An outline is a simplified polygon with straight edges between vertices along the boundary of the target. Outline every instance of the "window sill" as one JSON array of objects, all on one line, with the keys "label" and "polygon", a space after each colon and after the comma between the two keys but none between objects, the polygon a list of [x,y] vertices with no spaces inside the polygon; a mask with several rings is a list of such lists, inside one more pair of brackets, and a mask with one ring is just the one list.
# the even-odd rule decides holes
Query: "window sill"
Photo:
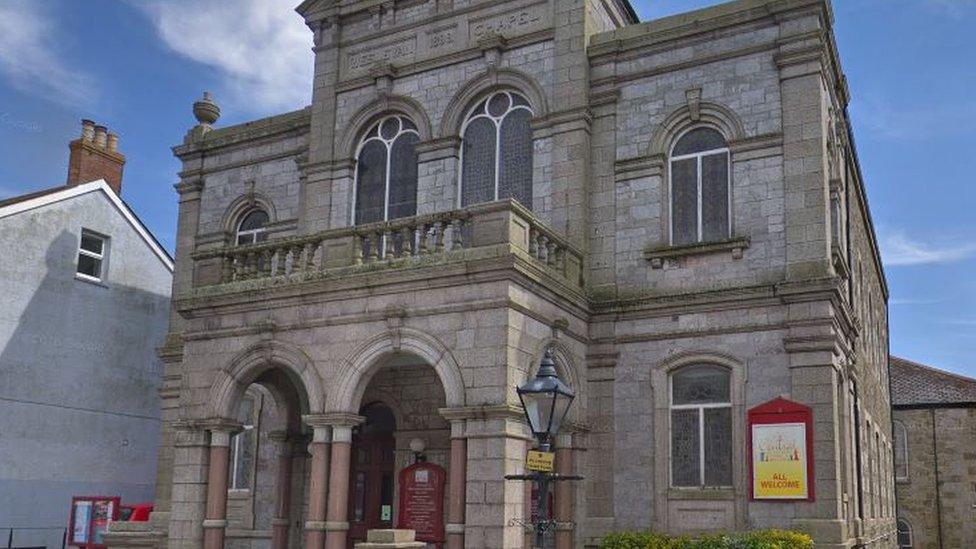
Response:
[{"label": "window sill", "polygon": [[742,259],[744,250],[750,246],[750,239],[746,237],[737,237],[730,239],[716,242],[700,243],[686,245],[659,247],[647,247],[644,251],[644,258],[651,262],[652,268],[657,269],[663,268],[664,260],[696,255],[708,254],[729,251],[734,259]]},{"label": "window sill", "polygon": [[733,500],[735,497],[735,492],[733,488],[690,488],[670,487],[668,493],[668,499],[675,500],[701,500],[722,501]]},{"label": "window sill", "polygon": [[108,288],[108,285],[101,279],[95,278],[85,274],[76,272],[74,278],[77,280],[105,288]]}]

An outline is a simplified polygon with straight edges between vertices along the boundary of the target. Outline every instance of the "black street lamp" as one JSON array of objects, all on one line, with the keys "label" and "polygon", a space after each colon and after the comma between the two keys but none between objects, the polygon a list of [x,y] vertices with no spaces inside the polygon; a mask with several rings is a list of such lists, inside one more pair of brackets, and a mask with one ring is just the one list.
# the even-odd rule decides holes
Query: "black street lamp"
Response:
[{"label": "black street lamp", "polygon": [[554,363],[551,349],[546,349],[536,376],[515,388],[522,404],[528,425],[539,443],[539,452],[549,457],[549,468],[540,467],[529,474],[519,475],[507,475],[505,479],[537,482],[538,486],[536,508],[531,521],[535,532],[535,547],[543,548],[545,531],[553,525],[548,513],[548,500],[549,486],[552,481],[580,480],[584,477],[576,475],[560,475],[552,472],[552,456],[550,452],[552,438],[557,434],[565,419],[575,396],[574,391],[559,378]]},{"label": "black street lamp", "polygon": [[536,376],[515,389],[522,403],[527,421],[535,437],[539,440],[540,451],[549,451],[552,436],[558,432],[575,397],[573,390],[562,381],[558,376],[550,349],[546,349]]}]

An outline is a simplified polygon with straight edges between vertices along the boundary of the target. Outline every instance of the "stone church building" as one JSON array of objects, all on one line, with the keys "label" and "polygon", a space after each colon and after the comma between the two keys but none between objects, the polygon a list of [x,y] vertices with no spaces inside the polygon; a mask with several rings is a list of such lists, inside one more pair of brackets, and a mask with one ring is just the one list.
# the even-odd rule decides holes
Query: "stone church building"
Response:
[{"label": "stone church building", "polygon": [[[346,549],[370,528],[390,528],[400,520],[398,472],[421,453],[447,471],[443,508],[445,548],[524,548],[529,490],[504,475],[522,473],[531,441],[514,388],[534,373],[546,349],[553,349],[559,374],[578,394],[557,445],[556,469],[586,476],[581,483],[561,482],[551,505],[556,521],[551,543],[560,549],[595,547],[607,532],[634,528],[678,533],[775,527],[809,531],[822,547],[894,547],[895,523],[887,349],[887,291],[846,109],[849,98],[826,0],[741,0],[642,24],[626,0],[306,0],[296,9],[307,23],[315,60],[312,104],[304,109],[231,127],[215,127],[220,110],[209,96],[194,105],[199,123],[173,151],[182,162],[173,315],[168,341],[159,351],[166,364],[156,509],[151,523],[115,533],[131,542],[170,547]],[[812,410],[809,499],[773,501],[751,497],[748,411],[780,396]]]}]

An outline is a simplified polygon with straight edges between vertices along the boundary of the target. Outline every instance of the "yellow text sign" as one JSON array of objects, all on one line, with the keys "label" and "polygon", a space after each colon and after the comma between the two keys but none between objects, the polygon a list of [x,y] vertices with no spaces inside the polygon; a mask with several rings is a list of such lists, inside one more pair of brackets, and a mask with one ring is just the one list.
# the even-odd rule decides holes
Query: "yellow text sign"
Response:
[{"label": "yellow text sign", "polygon": [[529,451],[527,455],[526,466],[528,470],[540,472],[553,472],[554,468],[554,460],[555,454],[551,452]]}]

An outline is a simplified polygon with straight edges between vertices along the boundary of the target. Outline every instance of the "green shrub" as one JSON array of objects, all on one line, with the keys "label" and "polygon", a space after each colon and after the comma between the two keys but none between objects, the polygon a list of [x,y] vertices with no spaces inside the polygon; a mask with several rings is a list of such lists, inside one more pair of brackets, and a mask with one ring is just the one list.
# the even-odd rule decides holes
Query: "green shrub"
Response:
[{"label": "green shrub", "polygon": [[685,536],[676,538],[648,532],[620,532],[607,535],[601,544],[601,549],[812,549],[814,545],[812,540],[808,535],[796,532],[776,530],[758,530],[753,532],[714,534],[693,538]]}]

